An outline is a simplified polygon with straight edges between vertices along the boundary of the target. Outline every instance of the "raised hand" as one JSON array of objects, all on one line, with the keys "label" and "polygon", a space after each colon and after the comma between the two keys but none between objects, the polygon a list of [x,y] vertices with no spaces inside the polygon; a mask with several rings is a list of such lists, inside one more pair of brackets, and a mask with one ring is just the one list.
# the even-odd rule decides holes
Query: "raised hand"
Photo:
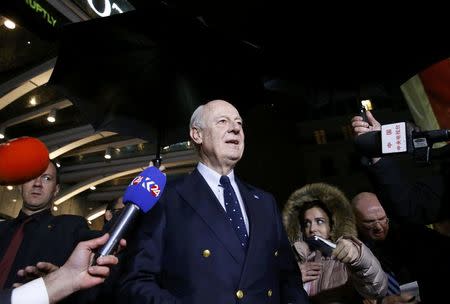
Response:
[{"label": "raised hand", "polygon": [[350,240],[341,238],[339,239],[338,239],[336,243],[336,247],[333,251],[332,253],[332,257],[334,257],[338,260],[344,263],[349,264],[353,263],[355,261],[359,258],[361,249],[353,242]]},{"label": "raised hand", "polygon": [[354,116],[351,121],[352,127],[355,134],[358,135],[366,133],[372,131],[377,131],[381,130],[381,125],[373,116],[370,111],[366,111],[366,114],[368,122],[365,122],[361,116]]}]

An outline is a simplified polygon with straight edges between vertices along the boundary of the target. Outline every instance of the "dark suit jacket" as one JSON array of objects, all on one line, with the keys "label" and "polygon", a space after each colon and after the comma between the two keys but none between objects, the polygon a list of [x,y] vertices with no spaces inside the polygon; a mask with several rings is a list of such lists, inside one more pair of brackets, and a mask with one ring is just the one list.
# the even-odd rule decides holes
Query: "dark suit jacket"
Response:
[{"label": "dark suit jacket", "polygon": [[377,193],[383,203],[384,207],[391,217],[395,217],[399,221],[413,222],[420,224],[428,224],[450,219],[450,165],[448,161],[441,164],[441,172],[412,181],[401,169],[395,161],[386,157],[369,167],[369,171],[372,181],[377,189]]},{"label": "dark suit jacket", "polygon": [[[246,207],[250,229],[249,247],[246,252],[241,246],[235,232],[229,222],[224,210],[200,173],[196,170],[173,187],[167,186],[162,198],[144,218],[138,233],[138,239],[131,254],[131,262],[126,275],[121,285],[121,300],[133,303],[213,303],[217,304],[244,303],[308,303],[307,296],[303,289],[301,278],[282,224],[277,205],[272,195],[236,180]],[[238,290],[242,291],[243,298],[238,301],[237,294]]]},{"label": "dark suit jacket", "polygon": [[3,304],[10,304],[11,302],[11,298],[12,290],[10,289],[8,290],[1,290],[0,293],[0,303]]},{"label": "dark suit jacket", "polygon": [[[6,282],[4,288],[9,288],[15,282],[19,281],[16,275],[17,271],[22,268],[29,265],[34,265],[40,261],[49,262],[59,266],[63,265],[78,243],[80,241],[92,238],[98,236],[98,234],[90,230],[85,219],[79,216],[69,215],[53,216],[48,209],[32,216],[36,219],[26,224],[24,232],[24,237]],[[0,260],[4,256],[15,230],[25,215],[21,212],[16,219],[5,221],[0,223]]]},{"label": "dark suit jacket", "polygon": [[376,242],[365,241],[368,246],[378,258],[382,266],[385,271],[394,271],[400,284],[402,284],[413,281],[417,281],[419,286],[422,303],[442,303],[442,299],[447,297],[448,280],[447,278],[450,271],[450,263],[448,257],[448,252],[450,252],[450,245],[449,238],[421,224],[414,224],[390,222],[390,227],[387,237],[384,241]]},{"label": "dark suit jacket", "polygon": [[424,224],[432,223],[442,220],[448,220],[450,215],[450,167],[448,162],[441,164],[441,173],[422,178],[412,182],[404,173],[395,161],[386,157],[368,168],[372,179],[377,188],[377,192],[389,217],[394,219],[397,223],[391,221],[387,239],[377,246],[384,250],[375,249],[374,252],[383,264],[386,257],[393,263],[394,271],[399,271],[394,268],[405,267],[418,283],[421,294],[422,303],[440,303],[442,298],[447,298],[447,291],[448,279],[440,279],[448,277],[450,270],[450,263],[447,255],[450,250],[450,238],[424,226]]}]

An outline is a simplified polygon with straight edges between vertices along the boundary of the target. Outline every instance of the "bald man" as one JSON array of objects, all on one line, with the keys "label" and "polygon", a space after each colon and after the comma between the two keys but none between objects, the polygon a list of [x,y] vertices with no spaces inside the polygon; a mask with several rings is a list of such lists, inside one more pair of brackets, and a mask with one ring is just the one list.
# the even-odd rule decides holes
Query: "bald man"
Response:
[{"label": "bald man", "polygon": [[361,192],[353,198],[352,204],[360,237],[378,258],[384,270],[395,274],[397,280],[401,284],[417,280],[419,286],[422,303],[439,303],[438,299],[446,297],[446,288],[450,266],[447,256],[450,251],[449,241],[447,237],[423,225],[409,223],[404,221],[398,222],[389,219],[376,194],[368,192]]},{"label": "bald man", "polygon": [[192,115],[190,126],[190,136],[197,149],[200,161],[192,173],[165,189],[163,196],[151,211],[146,214],[138,230],[135,254],[130,259],[130,270],[121,286],[122,296],[127,302],[148,304],[177,303],[189,304],[206,303],[222,304],[241,303],[251,303],[296,304],[309,303],[303,287],[299,270],[282,224],[277,204],[271,194],[240,181],[234,173],[234,168],[244,153],[244,133],[242,119],[237,109],[231,104],[223,100],[214,100],[198,108]]},{"label": "bald man", "polygon": [[386,239],[389,229],[389,220],[375,193],[363,192],[354,197],[352,203],[357,221],[358,230],[361,236],[367,240],[378,241],[382,241]]}]

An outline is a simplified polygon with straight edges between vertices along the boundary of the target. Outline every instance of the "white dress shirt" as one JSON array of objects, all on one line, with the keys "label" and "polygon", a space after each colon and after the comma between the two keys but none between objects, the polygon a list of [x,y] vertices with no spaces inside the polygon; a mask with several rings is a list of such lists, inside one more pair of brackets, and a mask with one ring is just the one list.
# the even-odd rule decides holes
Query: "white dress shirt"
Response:
[{"label": "white dress shirt", "polygon": [[[226,209],[223,194],[223,188],[220,184],[220,179],[221,175],[204,164],[199,162],[196,168],[206,181],[209,186],[213,192],[215,194],[223,209],[226,211]],[[246,228],[248,235],[250,234],[249,229],[249,225],[245,207],[238,187],[235,181],[234,172],[233,169],[228,175],[231,184],[235,192],[238,199],[241,210]]]},{"label": "white dress shirt", "polygon": [[17,288],[13,289],[11,297],[11,304],[27,304],[31,303],[36,304],[49,304],[49,298],[45,284],[43,278],[38,278],[23,285]]}]

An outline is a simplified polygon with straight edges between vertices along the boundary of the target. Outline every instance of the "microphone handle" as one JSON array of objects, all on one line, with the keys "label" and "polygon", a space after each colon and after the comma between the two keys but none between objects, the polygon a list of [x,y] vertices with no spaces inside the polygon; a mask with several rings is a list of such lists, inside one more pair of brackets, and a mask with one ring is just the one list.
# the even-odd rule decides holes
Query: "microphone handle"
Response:
[{"label": "microphone handle", "polygon": [[94,256],[93,265],[95,265],[98,257],[103,256],[110,255],[116,248],[123,236],[137,216],[140,212],[140,208],[136,205],[132,203],[128,203],[115,222],[113,226],[108,233],[111,234],[106,244],[101,247]]},{"label": "microphone handle", "polygon": [[366,108],[363,106],[361,106],[360,109],[360,115],[363,119],[363,121],[368,123],[368,120],[366,112]]}]

